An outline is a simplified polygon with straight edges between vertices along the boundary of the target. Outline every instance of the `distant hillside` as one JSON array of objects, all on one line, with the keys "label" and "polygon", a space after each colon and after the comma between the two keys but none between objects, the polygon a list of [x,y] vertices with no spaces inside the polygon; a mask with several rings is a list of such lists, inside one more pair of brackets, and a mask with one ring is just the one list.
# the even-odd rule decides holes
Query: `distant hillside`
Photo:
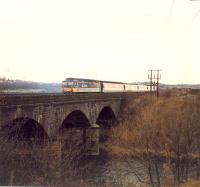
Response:
[{"label": "distant hillside", "polygon": [[38,92],[60,92],[61,90],[61,83],[44,83],[28,81],[18,80],[10,80],[2,79],[1,77],[0,82],[0,90],[6,92],[4,91],[13,92],[17,92],[21,90],[26,91],[30,91],[31,89],[33,93],[35,91]]},{"label": "distant hillside", "polygon": [[196,89],[200,89],[200,84],[177,84],[173,85],[167,84],[160,84],[160,87],[165,89],[178,88],[187,88]]},{"label": "distant hillside", "polygon": [[[200,89],[200,84],[164,84],[160,83],[159,86],[160,88],[165,89],[180,88],[180,89],[184,88],[199,89]],[[148,82],[135,82],[130,84],[141,84],[150,85],[150,83]]]}]

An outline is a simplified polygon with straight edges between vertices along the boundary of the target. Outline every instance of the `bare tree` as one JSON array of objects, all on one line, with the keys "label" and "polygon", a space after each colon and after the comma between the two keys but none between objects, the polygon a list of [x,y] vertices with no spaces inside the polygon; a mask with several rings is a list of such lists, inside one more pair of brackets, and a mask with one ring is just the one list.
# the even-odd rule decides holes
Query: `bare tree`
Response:
[{"label": "bare tree", "polygon": [[[118,149],[122,155],[128,155],[138,159],[145,169],[148,176],[148,182],[152,186],[160,186],[164,185],[165,178],[169,178],[168,174],[173,176],[174,181],[169,184],[178,185],[189,179],[191,171],[199,162],[199,153],[200,121],[200,99],[195,96],[186,96],[176,97],[166,97],[155,100],[146,105],[135,117],[129,118],[129,120],[122,124],[113,131],[109,145],[114,152],[116,153]],[[168,166],[168,172],[166,172],[166,163]],[[200,167],[196,167],[198,172]]]}]

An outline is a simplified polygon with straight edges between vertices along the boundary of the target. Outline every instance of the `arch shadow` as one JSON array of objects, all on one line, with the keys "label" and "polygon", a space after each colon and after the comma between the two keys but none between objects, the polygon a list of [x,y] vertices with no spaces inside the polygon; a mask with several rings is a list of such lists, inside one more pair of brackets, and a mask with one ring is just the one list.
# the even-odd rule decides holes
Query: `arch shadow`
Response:
[{"label": "arch shadow", "polygon": [[96,123],[100,126],[100,130],[99,141],[102,143],[108,140],[108,139],[110,135],[110,131],[109,129],[114,126],[116,121],[116,117],[111,107],[109,106],[105,106],[101,111],[99,114],[98,119],[97,117]]},{"label": "arch shadow", "polygon": [[108,128],[112,127],[115,123],[116,121],[116,117],[111,107],[109,106],[105,106],[101,111],[99,114],[97,119],[96,122],[99,126],[104,128]]},{"label": "arch shadow", "polygon": [[76,111],[71,112],[64,120],[60,128],[60,129],[63,128],[81,128],[90,126],[89,120],[88,120],[86,116],[83,112],[79,110],[74,110]]},{"label": "arch shadow", "polygon": [[[64,120],[58,132],[58,138],[61,140],[62,144],[62,155],[65,155],[66,152],[72,152],[77,152],[77,155],[83,151],[85,146],[86,140],[86,128],[90,126],[90,123],[88,119],[85,114],[82,111],[78,110],[74,110],[76,111],[72,111]],[[73,149],[73,151],[72,151],[72,147]]]},{"label": "arch shadow", "polygon": [[4,181],[6,185],[10,179],[10,173],[14,170],[14,176],[13,180],[14,184],[16,184],[20,186],[26,184],[30,184],[32,178],[31,177],[32,172],[40,175],[42,171],[42,161],[45,155],[43,151],[46,145],[46,142],[48,142],[49,138],[43,127],[36,121],[34,119],[26,117],[21,117],[13,120],[7,124],[2,127],[0,131],[1,157],[5,159],[0,160],[1,167],[4,168],[0,172],[1,177],[0,182]]},{"label": "arch shadow", "polygon": [[20,117],[22,118],[17,118],[12,121],[6,125],[2,127],[1,132],[2,137],[9,139],[24,140],[28,141],[29,140],[44,140],[49,139],[48,135],[44,129],[38,122],[31,118],[25,117]]}]

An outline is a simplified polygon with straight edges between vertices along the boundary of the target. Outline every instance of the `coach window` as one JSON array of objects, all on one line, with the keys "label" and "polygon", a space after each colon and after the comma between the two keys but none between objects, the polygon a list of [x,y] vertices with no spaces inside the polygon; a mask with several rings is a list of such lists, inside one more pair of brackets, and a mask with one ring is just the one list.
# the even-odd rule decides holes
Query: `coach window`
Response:
[{"label": "coach window", "polygon": [[76,82],[74,82],[74,87],[77,87],[78,85],[78,83]]},{"label": "coach window", "polygon": [[82,83],[79,83],[77,85],[80,89],[82,86],[83,88]]}]

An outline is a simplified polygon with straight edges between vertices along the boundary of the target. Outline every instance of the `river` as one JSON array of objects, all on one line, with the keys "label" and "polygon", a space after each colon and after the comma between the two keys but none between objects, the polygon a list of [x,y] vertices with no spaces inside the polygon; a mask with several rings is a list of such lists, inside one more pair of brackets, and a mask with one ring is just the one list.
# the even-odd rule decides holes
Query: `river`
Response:
[{"label": "river", "polygon": [[[142,165],[137,161],[135,159],[115,158],[108,156],[107,156],[103,154],[97,157],[90,157],[82,159],[77,166],[78,173],[78,177],[74,178],[72,183],[73,183],[75,187],[75,184],[82,180],[83,181],[90,186],[97,186],[122,187],[135,186],[133,187],[141,186],[141,182],[137,178],[136,174],[139,174],[140,177],[144,179],[145,178],[144,169]],[[68,181],[67,180],[66,178],[66,184]]]}]

